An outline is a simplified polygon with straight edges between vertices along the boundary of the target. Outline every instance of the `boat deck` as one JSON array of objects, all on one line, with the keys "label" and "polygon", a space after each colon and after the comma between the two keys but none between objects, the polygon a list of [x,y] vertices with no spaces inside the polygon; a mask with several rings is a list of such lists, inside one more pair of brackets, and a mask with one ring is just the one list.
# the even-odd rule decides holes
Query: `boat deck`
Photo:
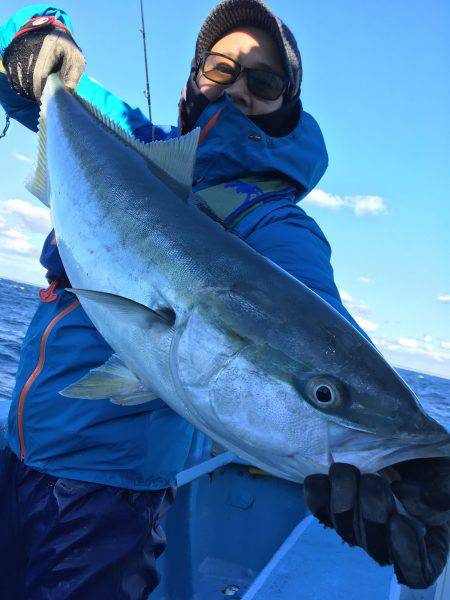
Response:
[{"label": "boat deck", "polygon": [[[380,567],[361,550],[344,545],[334,531],[324,529],[306,510],[299,485],[263,474],[227,451],[211,456],[211,442],[199,432],[195,437],[187,467],[178,477],[179,489],[175,503],[167,515],[164,525],[168,541],[167,549],[158,562],[162,582],[152,596],[152,600],[222,600],[229,598],[236,600],[331,600],[450,600],[450,575],[447,569],[436,585],[427,590],[413,591],[398,585],[390,567]],[[8,407],[6,402],[0,402],[0,445]]]}]

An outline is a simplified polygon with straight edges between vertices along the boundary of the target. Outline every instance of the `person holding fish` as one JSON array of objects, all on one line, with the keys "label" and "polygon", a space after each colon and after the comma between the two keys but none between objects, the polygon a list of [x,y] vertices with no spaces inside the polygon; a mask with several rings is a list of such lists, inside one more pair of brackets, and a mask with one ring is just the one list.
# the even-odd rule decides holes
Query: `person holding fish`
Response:
[{"label": "person holding fish", "polygon": [[[105,391],[98,402],[63,397],[59,392],[78,385],[95,369],[113,374],[113,349],[101,336],[73,294],[53,231],[48,237],[40,257],[51,286],[39,293],[40,304],[23,343],[8,425],[7,446],[0,454],[0,590],[2,598],[83,598],[106,597],[144,599],[159,583],[155,561],[166,545],[159,521],[174,499],[176,474],[183,468],[192,440],[193,426],[164,403],[149,399],[148,391],[121,392]],[[210,13],[199,32],[191,72],[181,101],[179,125],[168,130],[149,123],[140,110],[129,106],[84,74],[85,60],[73,37],[70,19],[64,11],[44,4],[22,8],[0,27],[0,53],[6,74],[0,74],[0,102],[9,115],[36,132],[41,98],[48,76],[56,71],[63,82],[125,131],[144,142],[185,137],[197,127],[202,129],[192,187],[208,206],[206,212],[314,292],[358,329],[343,305],[333,279],[329,244],[317,224],[296,204],[317,185],[327,166],[326,150],[318,124],[301,106],[302,65],[297,43],[290,29],[260,0],[223,0]],[[414,588],[426,588],[436,580],[446,563],[449,546],[450,502],[450,461],[446,458],[421,458],[394,464],[382,473],[362,473],[355,465],[333,462],[328,473],[308,474],[303,486],[306,505],[323,524],[334,529],[348,544],[360,546],[381,565],[393,564],[399,582]],[[334,388],[324,384],[318,390],[324,404]]]}]

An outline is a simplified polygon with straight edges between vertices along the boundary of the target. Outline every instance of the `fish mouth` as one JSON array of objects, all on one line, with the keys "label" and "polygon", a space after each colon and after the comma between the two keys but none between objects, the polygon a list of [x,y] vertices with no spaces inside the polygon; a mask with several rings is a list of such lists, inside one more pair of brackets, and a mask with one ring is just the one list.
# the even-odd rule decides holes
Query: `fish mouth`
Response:
[{"label": "fish mouth", "polygon": [[364,472],[375,472],[379,470],[407,460],[427,458],[437,458],[450,457],[450,435],[445,429],[435,422],[440,431],[432,435],[425,435],[419,436],[406,433],[398,437],[383,437],[373,433],[359,430],[329,422],[328,427],[328,439],[330,454],[333,461],[338,462],[346,462],[354,465]]}]

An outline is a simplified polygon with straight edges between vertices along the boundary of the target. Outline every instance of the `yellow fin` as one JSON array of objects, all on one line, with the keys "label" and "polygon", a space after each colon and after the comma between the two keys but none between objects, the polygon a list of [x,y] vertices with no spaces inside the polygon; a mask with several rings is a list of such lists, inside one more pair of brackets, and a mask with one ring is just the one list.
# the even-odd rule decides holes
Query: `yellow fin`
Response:
[{"label": "yellow fin", "polygon": [[144,388],[138,379],[126,366],[117,355],[113,354],[103,365],[92,370],[85,376],[79,380],[63,389],[60,394],[67,397],[86,399],[101,399],[110,398],[113,403],[124,405],[133,405],[148,402],[156,399],[157,395],[150,390]]}]

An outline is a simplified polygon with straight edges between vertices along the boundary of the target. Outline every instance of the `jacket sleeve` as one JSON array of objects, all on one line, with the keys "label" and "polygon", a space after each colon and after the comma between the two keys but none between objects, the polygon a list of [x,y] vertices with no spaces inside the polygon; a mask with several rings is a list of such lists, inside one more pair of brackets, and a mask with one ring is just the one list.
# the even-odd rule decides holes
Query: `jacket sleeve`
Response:
[{"label": "jacket sleeve", "polygon": [[66,12],[62,10],[47,4],[34,4],[17,10],[9,19],[0,26],[0,56],[3,56],[4,51],[11,41],[14,36],[23,24],[33,17],[42,16],[54,16],[58,21],[62,23],[72,31],[72,25],[69,17]]},{"label": "jacket sleeve", "polygon": [[331,248],[324,234],[315,221],[305,213],[303,209],[291,202],[278,201],[270,212],[264,211],[260,216],[251,213],[241,221],[248,220],[243,229],[243,236],[247,243],[260,253],[275,263],[315,292],[335,309],[370,341],[367,335],[360,327],[343,305],[337,288],[334,281],[333,269],[331,265]]},{"label": "jacket sleeve", "polygon": [[[84,99],[95,106],[128,133],[133,133],[138,130],[138,137],[144,141],[155,139],[165,139],[169,133],[163,128],[153,126],[138,107],[131,106],[110,92],[94,79],[84,74],[81,79],[76,92]],[[37,104],[16,94],[10,86],[0,62],[0,103],[8,115],[17,120],[30,129],[37,131],[38,127],[39,108]],[[0,58],[19,28],[31,17],[49,15],[54,16],[72,31],[72,25],[67,14],[63,10],[44,4],[39,5],[33,5],[19,10],[8,20],[0,26]]]}]

